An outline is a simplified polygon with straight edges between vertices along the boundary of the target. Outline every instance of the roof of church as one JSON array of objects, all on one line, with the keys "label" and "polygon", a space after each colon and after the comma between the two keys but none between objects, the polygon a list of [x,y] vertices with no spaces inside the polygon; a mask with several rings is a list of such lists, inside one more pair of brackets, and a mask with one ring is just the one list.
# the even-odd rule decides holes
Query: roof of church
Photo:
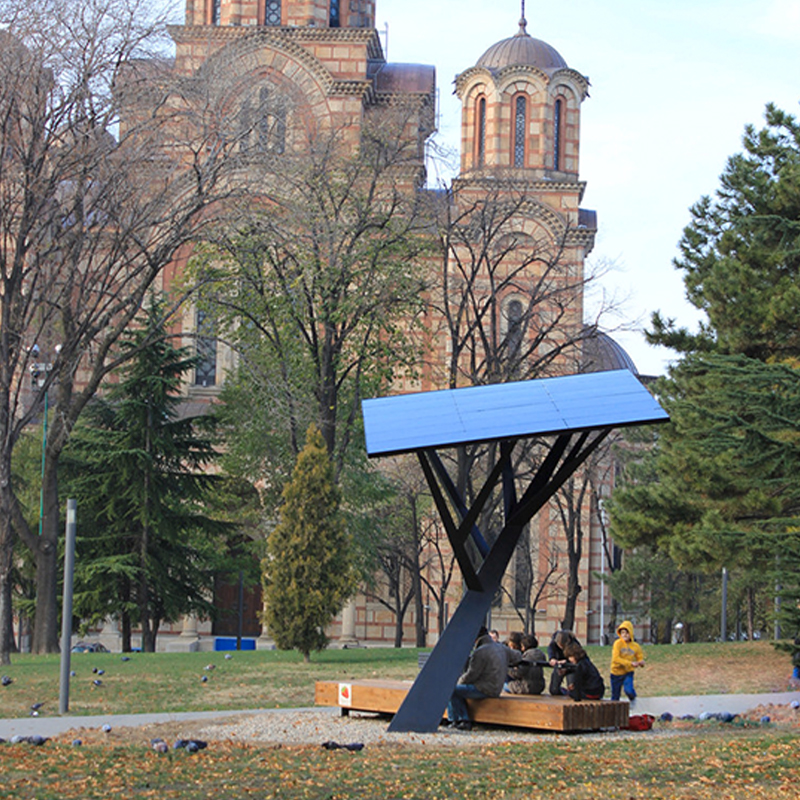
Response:
[{"label": "roof of church", "polygon": [[625,349],[609,335],[597,329],[587,327],[583,333],[582,346],[583,344],[581,372],[588,373],[627,369],[638,377],[639,373],[632,359]]},{"label": "roof of church", "polygon": [[545,71],[554,71],[568,66],[566,62],[558,52],[552,46],[541,40],[531,37],[526,30],[526,22],[524,18],[520,20],[519,31],[513,36],[495,43],[478,59],[476,66],[492,69],[501,69],[508,66],[534,66]]},{"label": "roof of church", "polygon": [[435,92],[435,70],[433,66],[418,64],[386,63],[381,66],[376,76],[376,87],[378,91],[431,94]]}]

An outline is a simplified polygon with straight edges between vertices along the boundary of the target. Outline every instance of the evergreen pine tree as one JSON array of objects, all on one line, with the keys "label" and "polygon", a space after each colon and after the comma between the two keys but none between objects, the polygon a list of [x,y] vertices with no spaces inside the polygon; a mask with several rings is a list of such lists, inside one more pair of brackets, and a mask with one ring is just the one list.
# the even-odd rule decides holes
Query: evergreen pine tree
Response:
[{"label": "evergreen pine tree", "polygon": [[[744,151],[730,157],[714,197],[703,197],[691,210],[692,220],[683,233],[675,266],[683,272],[687,299],[708,317],[695,333],[675,326],[673,321],[656,313],[648,340],[677,349],[684,356],[657,389],[673,421],[661,430],[654,456],[654,481],[615,492],[612,517],[615,539],[628,546],[647,544],[667,554],[684,568],[718,571],[721,566],[736,570],[746,598],[750,633],[756,628],[757,598],[774,592],[776,583],[790,588],[798,585],[797,559],[800,498],[795,487],[799,454],[796,448],[799,390],[800,320],[800,126],[794,117],[768,104],[764,129],[747,126],[743,140]],[[800,595],[795,593],[789,605],[797,605]]]},{"label": "evergreen pine tree", "polygon": [[143,326],[132,332],[122,346],[134,353],[118,374],[118,382],[110,387],[105,397],[92,402],[76,429],[63,461],[65,487],[78,501],[80,512],[79,562],[76,572],[76,613],[88,619],[115,616],[122,623],[123,649],[130,649],[131,625],[136,622],[142,627],[142,649],[154,652],[159,624],[190,612],[210,614],[213,609],[210,602],[214,573],[223,566],[225,551],[220,535],[229,527],[209,517],[204,506],[216,478],[206,470],[216,456],[207,430],[208,418],[181,417],[179,413],[181,379],[196,361],[187,348],[175,348],[166,334],[160,304],[153,302]]},{"label": "evergreen pine tree", "polygon": [[321,432],[313,425],[308,428],[306,445],[299,455],[292,477],[284,489],[279,522],[268,537],[267,555],[263,563],[263,581],[265,596],[265,622],[279,649],[298,649],[309,660],[311,650],[322,650],[327,644],[326,628],[354,590],[356,582],[349,537],[346,533],[340,509],[340,493],[334,482],[333,468]]}]

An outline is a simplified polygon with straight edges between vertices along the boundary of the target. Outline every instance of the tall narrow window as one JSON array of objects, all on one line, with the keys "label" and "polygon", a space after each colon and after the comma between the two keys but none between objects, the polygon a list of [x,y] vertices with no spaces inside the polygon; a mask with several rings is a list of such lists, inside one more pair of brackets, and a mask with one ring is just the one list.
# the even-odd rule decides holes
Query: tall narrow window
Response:
[{"label": "tall narrow window", "polygon": [[485,163],[486,147],[486,99],[482,97],[478,100],[477,109],[477,150],[476,155],[478,167],[483,167]]},{"label": "tall narrow window", "polygon": [[340,0],[330,0],[330,6],[329,23],[330,27],[335,28],[340,27]]},{"label": "tall narrow window", "polygon": [[523,313],[523,305],[520,300],[514,299],[509,302],[506,307],[506,322],[507,326],[506,341],[507,346],[506,351],[506,357],[508,365],[513,368],[516,361],[519,357],[521,349],[522,339]]},{"label": "tall narrow window", "polygon": [[560,98],[555,101],[554,114],[553,139],[553,169],[558,170],[562,169],[562,148],[563,106],[563,102]]},{"label": "tall narrow window", "polygon": [[211,5],[211,25],[220,25],[221,4],[221,0],[212,0]]},{"label": "tall narrow window", "polygon": [[525,167],[526,112],[527,108],[526,98],[521,95],[516,98],[514,113],[515,117],[514,130],[514,158],[513,162],[515,167]]},{"label": "tall narrow window", "polygon": [[264,24],[267,26],[281,26],[281,0],[266,0],[265,7],[265,15]]},{"label": "tall narrow window", "polygon": [[195,385],[203,387],[210,387],[216,385],[217,353],[217,344],[216,339],[213,335],[214,331],[213,320],[202,311],[198,310],[196,318],[196,352],[198,359],[195,369]]},{"label": "tall narrow window", "polygon": [[283,154],[285,147],[286,123],[286,110],[280,99],[271,99],[269,87],[261,87],[259,91],[259,116],[256,134],[257,140],[257,148],[260,152],[276,154]]}]

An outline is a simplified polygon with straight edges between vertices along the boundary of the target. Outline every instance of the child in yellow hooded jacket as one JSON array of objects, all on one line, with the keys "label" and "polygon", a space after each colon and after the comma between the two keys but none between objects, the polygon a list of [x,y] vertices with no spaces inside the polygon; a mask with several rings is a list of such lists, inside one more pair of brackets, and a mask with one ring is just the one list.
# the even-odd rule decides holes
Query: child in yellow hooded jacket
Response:
[{"label": "child in yellow hooded jacket", "polygon": [[617,639],[613,645],[611,665],[611,700],[619,700],[623,690],[632,703],[637,696],[634,686],[634,668],[643,667],[645,662],[642,647],[635,641],[633,626],[630,621],[624,620],[617,628]]}]

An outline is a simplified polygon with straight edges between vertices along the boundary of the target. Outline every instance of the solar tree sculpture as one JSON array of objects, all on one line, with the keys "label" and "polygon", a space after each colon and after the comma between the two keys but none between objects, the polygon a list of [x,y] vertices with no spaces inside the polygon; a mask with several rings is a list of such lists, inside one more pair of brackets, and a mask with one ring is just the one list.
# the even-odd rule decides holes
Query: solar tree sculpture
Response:
[{"label": "solar tree sculpture", "polygon": [[[370,458],[416,452],[464,579],[466,591],[458,607],[390,725],[389,731],[433,732],[437,728],[479,628],[487,614],[524,527],[614,428],[667,421],[669,416],[630,371],[614,371],[377,398],[363,401],[367,451]],[[469,507],[437,453],[437,449],[497,441],[497,459]],[[548,453],[522,493],[518,497],[519,476],[515,475],[512,455],[521,438],[553,436]],[[490,547],[476,524],[481,512],[497,485],[502,486],[504,521],[496,540]]]}]

